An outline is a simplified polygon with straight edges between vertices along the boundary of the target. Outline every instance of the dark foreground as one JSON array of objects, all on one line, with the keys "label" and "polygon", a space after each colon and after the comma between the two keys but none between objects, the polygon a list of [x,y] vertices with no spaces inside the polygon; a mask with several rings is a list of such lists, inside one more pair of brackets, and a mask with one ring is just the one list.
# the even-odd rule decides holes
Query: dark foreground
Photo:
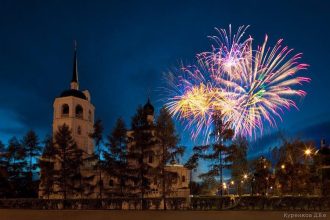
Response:
[{"label": "dark foreground", "polygon": [[314,212],[268,211],[119,211],[113,210],[109,211],[103,210],[33,210],[11,209],[0,209],[0,219],[3,220],[67,220],[65,219],[74,220],[99,220],[103,219],[116,220],[171,220],[183,220],[187,219],[192,220],[237,220],[241,219],[248,220],[264,220],[287,219],[330,219],[330,212]]}]

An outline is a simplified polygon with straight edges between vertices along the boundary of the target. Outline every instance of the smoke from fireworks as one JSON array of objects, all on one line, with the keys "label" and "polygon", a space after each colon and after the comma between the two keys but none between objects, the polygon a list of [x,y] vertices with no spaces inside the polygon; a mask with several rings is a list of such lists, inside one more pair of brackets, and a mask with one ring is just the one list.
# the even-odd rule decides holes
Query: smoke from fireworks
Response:
[{"label": "smoke from fireworks", "polygon": [[195,139],[201,132],[208,139],[212,125],[212,116],[217,112],[221,112],[222,118],[226,124],[230,124],[236,135],[251,136],[255,135],[258,130],[262,132],[264,120],[272,126],[276,125],[276,118],[280,118],[284,110],[293,107],[297,108],[293,98],[297,96],[306,96],[305,91],[295,88],[305,82],[309,82],[311,78],[295,76],[299,70],[306,69],[308,65],[300,63],[301,54],[292,55],[293,50],[282,46],[282,39],[277,42],[273,48],[267,47],[268,36],[266,35],[264,42],[254,50],[252,46],[253,40],[251,36],[244,40],[244,35],[248,26],[241,26],[233,36],[229,25],[229,32],[223,29],[217,29],[219,36],[211,36],[216,45],[212,47],[212,51],[197,54],[197,64],[192,66],[182,66],[179,71],[170,73],[168,77],[170,96],[167,100],[166,106],[173,115],[186,122],[186,128],[190,128]]}]

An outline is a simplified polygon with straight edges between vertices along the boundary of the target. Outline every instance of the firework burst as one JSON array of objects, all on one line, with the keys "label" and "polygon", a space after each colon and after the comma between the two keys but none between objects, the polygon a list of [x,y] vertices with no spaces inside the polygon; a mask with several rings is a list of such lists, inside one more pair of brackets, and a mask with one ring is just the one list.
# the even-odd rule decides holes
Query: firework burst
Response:
[{"label": "firework burst", "polygon": [[219,36],[211,36],[217,46],[212,46],[212,52],[204,52],[197,55],[197,64],[193,66],[182,67],[179,72],[171,73],[169,78],[171,95],[167,101],[166,106],[172,114],[187,122],[185,127],[191,129],[195,139],[199,133],[205,134],[205,139],[208,140],[212,124],[212,115],[220,111],[226,124],[230,124],[236,135],[253,136],[259,131],[263,131],[263,121],[267,122],[272,126],[276,126],[276,118],[280,118],[285,109],[293,107],[297,108],[293,98],[297,96],[303,96],[307,94],[302,90],[296,88],[304,82],[309,82],[310,78],[295,76],[299,70],[306,69],[309,65],[300,63],[301,54],[292,55],[293,50],[282,46],[282,40],[278,41],[273,48],[267,47],[268,35],[262,45],[253,50],[251,36],[244,40],[244,35],[248,26],[241,26],[232,37],[231,26],[228,33],[223,29],[217,29]]}]

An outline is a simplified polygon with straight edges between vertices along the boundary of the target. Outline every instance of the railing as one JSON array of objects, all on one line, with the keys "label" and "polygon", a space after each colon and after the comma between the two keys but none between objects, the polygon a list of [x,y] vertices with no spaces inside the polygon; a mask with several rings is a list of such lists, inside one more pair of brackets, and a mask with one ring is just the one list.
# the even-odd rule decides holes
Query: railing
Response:
[{"label": "railing", "polygon": [[[96,209],[119,210],[139,210],[144,209],[157,210],[161,210],[163,207],[161,198],[145,198],[142,204],[141,199],[137,198],[115,198],[111,199],[69,199],[65,200],[59,199],[0,199],[0,208],[4,208],[6,209],[11,208],[16,209],[14,208],[39,209]],[[166,198],[167,209],[172,210],[183,210],[188,208],[187,198]]]},{"label": "railing", "polygon": [[[209,196],[211,197],[193,197],[189,199],[185,198],[166,198],[167,210],[279,210],[302,211],[330,211],[330,197],[297,197],[299,196],[275,197],[249,196],[235,197],[224,196],[223,197]],[[0,199],[0,208],[50,209],[94,209],[117,210],[139,210],[143,209],[162,210],[163,208],[162,198],[145,198],[142,203],[140,198],[113,198],[111,199],[69,199],[65,200],[57,199]]]},{"label": "railing", "polygon": [[233,197],[225,196],[223,197],[200,197],[192,198],[190,204],[191,209],[196,210],[256,210],[296,210],[313,211],[317,210],[330,211],[330,197],[311,197],[297,196],[275,197],[255,196],[251,196]]}]

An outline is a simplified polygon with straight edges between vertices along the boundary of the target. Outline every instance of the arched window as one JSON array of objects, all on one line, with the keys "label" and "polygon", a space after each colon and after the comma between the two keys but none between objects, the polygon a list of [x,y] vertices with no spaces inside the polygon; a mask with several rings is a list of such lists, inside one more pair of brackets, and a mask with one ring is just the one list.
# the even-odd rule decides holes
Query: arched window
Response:
[{"label": "arched window", "polygon": [[77,105],[75,110],[75,114],[77,118],[83,118],[83,109],[81,105]]},{"label": "arched window", "polygon": [[185,176],[182,176],[182,182],[185,182],[186,180]]},{"label": "arched window", "polygon": [[110,178],[109,185],[111,187],[115,186],[114,185],[114,181],[111,179]]},{"label": "arched window", "polygon": [[88,115],[88,120],[91,121],[92,121],[92,114],[91,110],[89,110]]},{"label": "arched window", "polygon": [[82,131],[81,133],[81,127],[79,125],[77,129],[77,134],[80,135],[81,135]]},{"label": "arched window", "polygon": [[62,106],[61,113],[62,117],[68,117],[69,115],[69,105],[67,104],[63,104]]}]

